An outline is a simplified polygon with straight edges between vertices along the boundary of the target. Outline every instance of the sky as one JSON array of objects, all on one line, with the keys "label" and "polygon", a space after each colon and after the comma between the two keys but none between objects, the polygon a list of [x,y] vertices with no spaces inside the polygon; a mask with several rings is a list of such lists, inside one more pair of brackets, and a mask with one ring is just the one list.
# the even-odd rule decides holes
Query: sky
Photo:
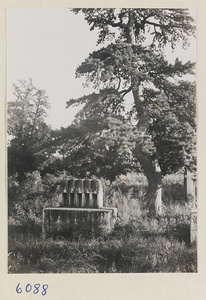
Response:
[{"label": "sky", "polygon": [[[72,98],[77,98],[94,91],[90,89],[83,88],[82,84],[85,80],[75,78],[75,70],[91,52],[95,50],[97,38],[97,31],[90,31],[88,25],[81,14],[76,15],[68,9],[22,8],[11,8],[7,10],[7,99],[11,101],[15,99],[13,93],[13,84],[20,80],[26,80],[31,77],[35,87],[45,90],[48,96],[51,107],[45,122],[50,125],[54,129],[58,129],[70,125],[78,109],[76,108],[65,109],[67,101]],[[195,62],[196,56],[195,42],[192,38],[190,48],[185,52],[179,44],[174,54],[167,52],[171,62],[177,57],[184,62],[190,60]],[[193,16],[195,11],[192,11]]]}]

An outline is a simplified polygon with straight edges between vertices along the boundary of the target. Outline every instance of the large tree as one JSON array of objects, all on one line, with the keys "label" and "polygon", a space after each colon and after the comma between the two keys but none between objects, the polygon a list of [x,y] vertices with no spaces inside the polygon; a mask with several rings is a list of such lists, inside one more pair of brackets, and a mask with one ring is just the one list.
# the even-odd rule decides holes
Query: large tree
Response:
[{"label": "large tree", "polygon": [[20,180],[24,178],[24,173],[26,172],[35,170],[42,162],[46,153],[45,144],[49,137],[50,133],[50,127],[45,122],[45,118],[47,115],[46,111],[50,107],[47,96],[45,91],[34,87],[31,79],[26,80],[19,80],[18,84],[14,84],[14,92],[15,100],[11,101],[8,101],[8,132],[9,136],[8,155],[8,166],[9,176],[17,172]]},{"label": "large tree", "polygon": [[[165,46],[170,45],[174,49],[177,43],[182,43],[183,48],[187,46],[188,37],[194,34],[194,21],[188,10],[184,9],[73,9],[75,13],[83,12],[85,19],[90,26],[90,30],[98,29],[98,44],[107,42],[104,47],[90,54],[88,58],[78,67],[76,73],[77,77],[86,75],[86,84],[92,84],[97,91],[95,99],[93,95],[68,101],[68,105],[84,103],[88,108],[86,118],[96,105],[104,107],[102,112],[121,115],[125,107],[125,95],[131,95],[134,104],[130,112],[130,118],[124,118],[127,125],[127,132],[133,133],[133,143],[130,148],[141,165],[144,172],[147,177],[149,189],[148,196],[150,214],[161,213],[161,196],[162,176],[167,173],[176,171],[184,166],[191,167],[195,160],[195,86],[191,81],[187,81],[184,76],[193,73],[194,64],[188,62],[184,64],[177,59],[174,64],[169,63],[165,55]],[[136,121],[135,130],[132,125]],[[113,133],[109,133],[111,140]]]}]

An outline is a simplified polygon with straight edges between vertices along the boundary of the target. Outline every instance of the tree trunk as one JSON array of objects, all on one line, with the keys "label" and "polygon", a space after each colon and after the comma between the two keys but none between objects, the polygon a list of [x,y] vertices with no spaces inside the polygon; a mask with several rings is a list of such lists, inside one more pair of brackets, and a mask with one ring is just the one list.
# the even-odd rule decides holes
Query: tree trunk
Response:
[{"label": "tree trunk", "polygon": [[157,161],[153,161],[151,157],[151,156],[148,155],[142,152],[141,145],[137,144],[136,145],[134,151],[134,153],[141,165],[147,178],[148,182],[148,204],[147,206],[149,210],[149,215],[152,216],[160,215],[162,211],[162,175],[160,167]]},{"label": "tree trunk", "polygon": [[[137,143],[134,150],[134,154],[140,163],[143,169],[148,181],[148,201],[149,215],[153,216],[161,214],[162,208],[162,176],[161,169],[158,163],[158,161],[153,159],[150,155],[143,152],[141,144]],[[138,76],[131,79],[132,87],[132,92],[136,110],[138,119],[137,127],[140,136],[145,136],[149,123],[150,116],[149,115],[143,104],[144,100],[140,94],[141,79],[137,80]],[[129,13],[129,19],[126,28],[127,43],[134,44],[136,43],[134,31],[134,24],[135,20],[133,15]]]},{"label": "tree trunk", "polygon": [[147,176],[148,180],[148,201],[149,213],[151,216],[160,215],[162,212],[162,178],[161,171],[158,164],[156,163],[154,167],[150,172],[150,176]]},{"label": "tree trunk", "polygon": [[[135,155],[142,167],[147,178],[148,182],[148,201],[149,215],[153,216],[161,214],[162,208],[162,176],[161,169],[157,160],[154,160],[151,156],[142,151],[142,145],[137,143],[134,150]],[[149,123],[149,117],[148,113],[144,109],[142,101],[140,99],[142,95],[139,95],[140,85],[140,81],[132,91],[138,118],[137,129],[138,127],[139,135],[143,137],[146,135],[146,131]]]}]

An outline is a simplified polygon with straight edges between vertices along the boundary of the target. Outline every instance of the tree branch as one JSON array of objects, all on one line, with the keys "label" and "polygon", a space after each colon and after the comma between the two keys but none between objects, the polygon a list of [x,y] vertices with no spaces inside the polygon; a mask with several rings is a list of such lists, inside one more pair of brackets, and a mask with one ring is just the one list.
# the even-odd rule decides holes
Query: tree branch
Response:
[{"label": "tree branch", "polygon": [[128,89],[124,89],[124,90],[118,92],[119,94],[123,94],[122,97],[123,97],[127,94],[132,90],[132,86],[131,85]]}]

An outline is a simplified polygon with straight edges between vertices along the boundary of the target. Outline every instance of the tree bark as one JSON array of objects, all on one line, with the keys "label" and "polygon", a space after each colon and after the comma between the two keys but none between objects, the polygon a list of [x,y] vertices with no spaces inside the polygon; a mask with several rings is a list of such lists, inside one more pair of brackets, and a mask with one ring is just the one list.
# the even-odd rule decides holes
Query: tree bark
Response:
[{"label": "tree bark", "polygon": [[[141,145],[137,143],[134,150],[134,154],[138,160],[142,167],[147,178],[148,182],[148,201],[149,215],[151,216],[160,215],[162,211],[162,173],[157,158],[155,161],[150,155],[143,152]],[[140,84],[142,83],[136,81],[136,86],[132,89],[133,97],[135,104],[138,120],[137,126],[138,130],[140,136],[145,136],[148,127],[149,121],[149,116],[147,112],[144,108],[140,93]]]},{"label": "tree bark", "polygon": [[[138,160],[142,167],[147,178],[148,182],[148,203],[149,215],[153,216],[161,214],[162,210],[162,176],[161,169],[158,163],[158,161],[153,159],[150,155],[143,152],[141,145],[137,143],[134,150],[134,154]],[[149,123],[150,116],[143,106],[143,100],[140,94],[140,90],[141,80],[136,78],[131,78],[132,84],[132,92],[136,110],[138,118],[137,128],[138,128],[139,135],[143,137],[146,133]],[[127,42],[131,44],[135,44],[136,42],[134,31],[134,25],[135,19],[131,12],[126,28]]]},{"label": "tree bark", "polygon": [[136,145],[134,151],[134,153],[141,165],[147,178],[148,182],[148,201],[147,206],[149,210],[149,215],[151,216],[160,215],[162,212],[162,173],[159,165],[157,159],[155,162],[152,158],[152,157],[142,152],[141,145],[137,144]]},{"label": "tree bark", "polygon": [[135,21],[135,20],[134,16],[130,13],[129,15],[129,19],[127,25],[126,27],[125,25],[125,29],[127,38],[127,42],[130,44],[135,44],[136,41],[134,32],[133,28]]}]

